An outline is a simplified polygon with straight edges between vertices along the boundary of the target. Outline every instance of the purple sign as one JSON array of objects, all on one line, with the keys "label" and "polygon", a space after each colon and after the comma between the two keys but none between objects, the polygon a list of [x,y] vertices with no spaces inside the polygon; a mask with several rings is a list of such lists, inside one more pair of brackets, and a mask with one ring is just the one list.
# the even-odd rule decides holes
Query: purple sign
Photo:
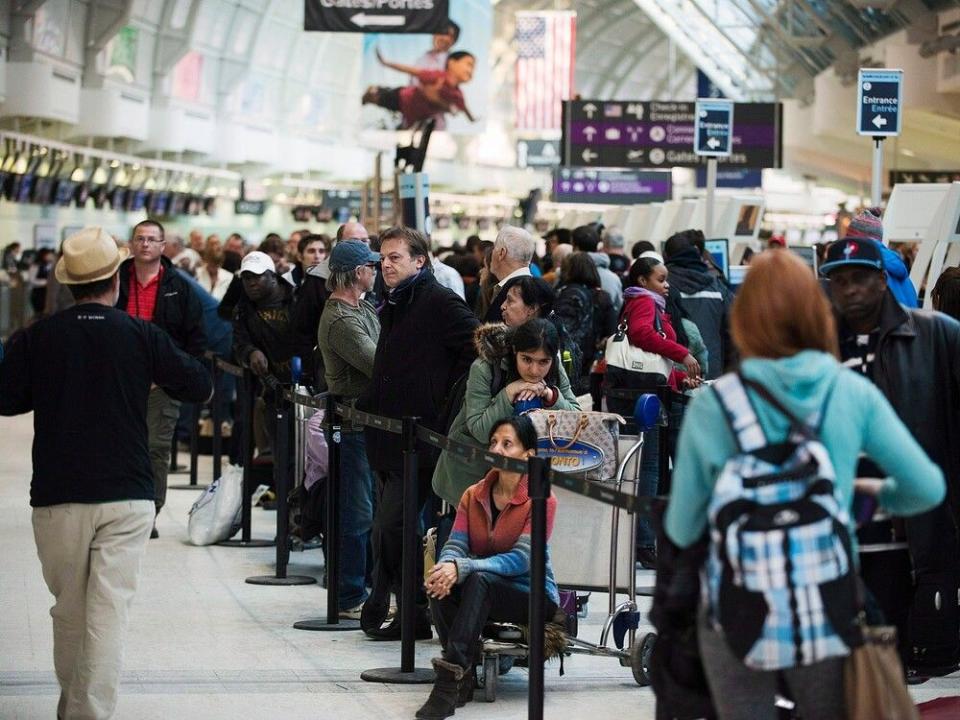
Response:
[{"label": "purple sign", "polygon": [[[605,167],[644,168],[695,167],[704,165],[707,161],[694,153],[695,102],[642,102],[570,101],[563,104],[562,165]],[[740,167],[761,168],[782,166],[782,105],[777,103],[736,103],[734,111],[734,122],[731,154],[721,160],[720,167]]]},{"label": "purple sign", "polygon": [[623,205],[661,202],[672,199],[672,177],[670,171],[624,171],[563,168],[555,172],[552,197],[555,202],[570,202]]}]

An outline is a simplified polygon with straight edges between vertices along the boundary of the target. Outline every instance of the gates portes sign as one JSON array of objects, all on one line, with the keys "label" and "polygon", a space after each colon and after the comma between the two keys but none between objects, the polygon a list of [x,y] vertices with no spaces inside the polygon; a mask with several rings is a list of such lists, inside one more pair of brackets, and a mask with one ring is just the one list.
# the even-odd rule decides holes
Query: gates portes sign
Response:
[{"label": "gates portes sign", "polygon": [[732,144],[734,103],[730,100],[722,99],[698,99],[696,104],[694,142],[694,150],[697,155],[711,157],[722,157],[730,155]]},{"label": "gates portes sign", "polygon": [[395,33],[402,34],[442,32],[448,20],[448,0],[305,0],[304,30],[311,31],[367,33]]},{"label": "gates portes sign", "polygon": [[903,71],[899,69],[870,69],[860,68],[858,78],[857,130],[859,135],[875,137],[896,136],[900,134],[902,115],[902,89]]},{"label": "gates portes sign", "polygon": [[[695,154],[694,149],[696,107],[694,102],[620,101],[596,101],[564,101],[561,147],[562,164],[566,166],[593,167],[642,168],[695,167],[706,164],[708,158]],[[736,103],[733,110],[736,120],[731,136],[731,153],[720,160],[720,167],[782,168],[782,103]]]}]

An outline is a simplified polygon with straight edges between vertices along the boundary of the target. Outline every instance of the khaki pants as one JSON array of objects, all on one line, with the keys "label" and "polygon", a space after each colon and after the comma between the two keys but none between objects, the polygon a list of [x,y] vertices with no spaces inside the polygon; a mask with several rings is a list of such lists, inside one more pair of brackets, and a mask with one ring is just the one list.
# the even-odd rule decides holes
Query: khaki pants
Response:
[{"label": "khaki pants", "polygon": [[148,395],[147,412],[148,446],[154,480],[156,514],[158,513],[165,503],[167,488],[167,480],[172,442],[179,416],[181,402],[171,399],[160,387],[153,387]]},{"label": "khaki pants", "polygon": [[93,504],[70,503],[34,509],[32,518],[35,540],[45,582],[56,601],[50,612],[53,619],[55,670],[61,689],[57,715],[62,720],[97,720],[111,717],[116,707],[120,672],[129,608],[136,590],[141,560],[154,519],[154,504],[149,499]]}]

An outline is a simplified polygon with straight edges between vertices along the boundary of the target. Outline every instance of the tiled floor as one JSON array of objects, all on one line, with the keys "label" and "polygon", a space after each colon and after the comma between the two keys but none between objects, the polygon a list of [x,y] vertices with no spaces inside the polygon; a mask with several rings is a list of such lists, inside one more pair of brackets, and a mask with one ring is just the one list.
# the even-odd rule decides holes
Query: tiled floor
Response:
[{"label": "tiled floor", "polygon": [[[247,576],[273,573],[273,549],[197,548],[186,544],[186,516],[196,492],[171,490],[159,523],[160,539],[150,541],[133,610],[117,717],[126,720],[180,719],[199,720],[348,718],[352,720],[410,718],[425,698],[428,687],[365,683],[358,677],[364,669],[399,665],[399,643],[368,642],[360,633],[313,633],[293,630],[293,621],[324,613],[325,595],[320,586],[266,587],[243,583]],[[59,691],[52,670],[50,597],[43,583],[33,542],[28,503],[30,418],[0,418],[0,591],[0,717],[4,720],[53,719]],[[547,667],[545,716],[549,718],[654,718],[654,698],[650,690],[636,685],[630,671],[611,659],[576,656],[565,661],[565,676],[559,677],[557,663]],[[527,672],[516,669],[501,678],[497,703],[476,702],[456,712],[458,718],[526,718]],[[607,596],[594,594],[589,618],[581,623],[581,638],[598,640]],[[956,676],[922,685],[915,693],[919,700],[960,693],[960,679]],[[322,555],[317,550],[293,555],[289,573],[320,576]],[[254,510],[254,537],[271,537],[275,514]],[[417,644],[417,666],[427,666],[439,645],[435,641]],[[201,479],[209,478],[209,458],[201,470]]]}]

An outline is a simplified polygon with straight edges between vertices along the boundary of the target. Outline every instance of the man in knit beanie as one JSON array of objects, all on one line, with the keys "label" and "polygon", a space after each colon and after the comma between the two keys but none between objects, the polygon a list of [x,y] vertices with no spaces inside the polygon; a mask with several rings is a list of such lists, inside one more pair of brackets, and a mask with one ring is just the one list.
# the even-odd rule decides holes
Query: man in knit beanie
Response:
[{"label": "man in knit beanie", "polygon": [[909,271],[899,254],[883,244],[883,230],[881,220],[882,210],[876,206],[864,210],[856,214],[852,219],[844,237],[873,240],[880,248],[884,267],[887,277],[888,286],[895,297],[900,304],[910,308],[915,308],[919,306],[917,293],[909,277]]}]

